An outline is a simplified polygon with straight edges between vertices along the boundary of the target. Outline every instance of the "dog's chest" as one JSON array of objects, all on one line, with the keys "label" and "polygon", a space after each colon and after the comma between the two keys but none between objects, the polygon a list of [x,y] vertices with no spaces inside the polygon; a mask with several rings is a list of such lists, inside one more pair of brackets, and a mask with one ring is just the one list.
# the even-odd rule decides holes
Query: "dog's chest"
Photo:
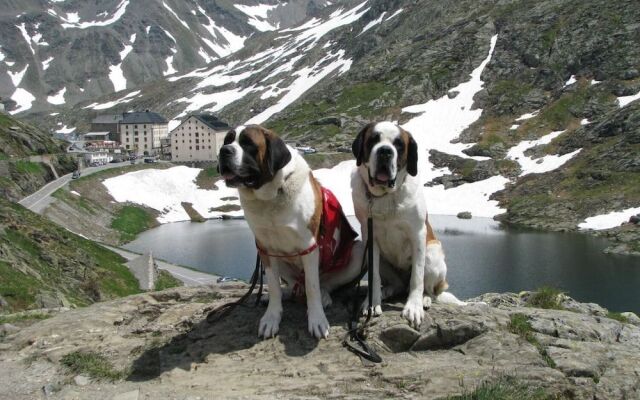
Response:
[{"label": "dog's chest", "polygon": [[411,225],[404,220],[392,218],[378,219],[374,217],[374,237],[380,249],[381,256],[395,267],[401,269],[411,268],[412,252],[412,243],[416,240],[411,236],[416,234]]}]

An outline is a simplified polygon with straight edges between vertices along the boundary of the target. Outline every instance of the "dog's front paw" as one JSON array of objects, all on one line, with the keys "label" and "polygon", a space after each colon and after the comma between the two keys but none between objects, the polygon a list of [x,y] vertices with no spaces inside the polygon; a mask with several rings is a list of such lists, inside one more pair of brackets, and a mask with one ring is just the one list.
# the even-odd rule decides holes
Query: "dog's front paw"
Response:
[{"label": "dog's front paw", "polygon": [[266,339],[268,338],[275,337],[279,330],[279,325],[281,318],[281,313],[267,310],[263,316],[260,321],[259,327],[259,331],[258,336]]},{"label": "dog's front paw", "polygon": [[[382,310],[380,302],[376,303],[375,301],[372,305],[371,312],[372,316],[377,316],[375,317],[382,315]],[[367,316],[369,312],[369,300],[370,299],[366,298],[361,307],[361,311],[363,316]]]},{"label": "dog's front paw", "polygon": [[320,310],[309,311],[308,320],[308,327],[309,333],[318,339],[327,338],[329,334],[329,323],[324,312],[321,308]]},{"label": "dog's front paw", "polygon": [[326,308],[332,305],[332,299],[330,294],[327,290],[323,289],[321,289],[321,300],[323,308]]},{"label": "dog's front paw", "polygon": [[426,295],[423,298],[423,308],[425,309],[429,309],[432,305],[432,299],[430,296]]},{"label": "dog's front paw", "polygon": [[403,310],[402,315],[415,329],[419,328],[422,322],[424,315],[423,307],[423,303],[422,299],[418,299],[417,301],[413,299],[409,299],[405,305]]}]

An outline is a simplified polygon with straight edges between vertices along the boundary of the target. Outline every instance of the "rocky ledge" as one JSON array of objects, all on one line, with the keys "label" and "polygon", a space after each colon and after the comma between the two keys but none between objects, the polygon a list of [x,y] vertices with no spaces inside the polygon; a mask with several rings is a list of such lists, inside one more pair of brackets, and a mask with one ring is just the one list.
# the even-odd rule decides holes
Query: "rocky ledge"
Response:
[{"label": "rocky ledge", "polygon": [[235,299],[245,291],[244,285],[233,284],[223,287],[180,288],[133,296],[80,309],[64,310],[53,317],[10,331],[0,338],[0,399],[101,399],[318,398],[449,398],[493,385],[510,385],[524,394],[512,398],[581,398],[606,399],[640,398],[640,321],[635,314],[615,315],[594,304],[582,304],[563,296],[557,298],[556,309],[531,308],[531,293],[487,294],[473,300],[485,302],[462,306],[434,304],[420,330],[411,329],[400,316],[401,304],[386,304],[384,315],[376,319],[369,330],[369,340],[379,351],[384,361],[376,365],[368,365],[341,346],[349,313],[338,299],[326,315],[333,326],[329,340],[315,341],[306,332],[306,313],[303,303],[286,303],[279,337],[262,341],[256,337],[257,323],[264,309],[250,306],[236,308],[228,317],[214,324],[208,324],[204,317],[213,307]]}]

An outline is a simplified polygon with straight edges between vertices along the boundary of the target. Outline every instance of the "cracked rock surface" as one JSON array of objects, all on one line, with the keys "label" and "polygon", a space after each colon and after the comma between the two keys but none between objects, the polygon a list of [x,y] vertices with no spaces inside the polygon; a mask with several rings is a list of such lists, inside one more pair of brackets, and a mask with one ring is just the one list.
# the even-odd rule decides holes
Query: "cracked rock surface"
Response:
[{"label": "cracked rock surface", "polygon": [[[563,303],[574,311],[529,308],[518,294],[487,294],[473,300],[486,302],[463,306],[433,304],[419,330],[409,327],[401,317],[402,303],[385,303],[383,316],[374,319],[367,332],[369,343],[376,347],[384,361],[377,365],[367,365],[341,345],[350,314],[339,298],[326,313],[332,326],[329,340],[316,341],[306,331],[306,310],[302,303],[286,301],[279,335],[275,339],[261,340],[257,338],[257,323],[265,307],[239,306],[225,318],[213,324],[207,323],[205,317],[208,311],[243,294],[247,287],[242,285],[186,287],[133,296],[80,309],[62,311],[52,318],[37,322],[0,338],[0,398],[15,399],[135,399],[282,398],[442,398],[471,391],[483,383],[511,377],[530,387],[538,387],[561,398],[629,399],[640,398],[640,327],[633,323],[623,323],[606,317],[606,310],[592,304],[581,304],[567,297]],[[80,351],[102,355],[121,376],[114,381],[80,371],[72,372],[60,362],[66,355]],[[528,336],[511,333],[510,324],[515,314],[523,315],[531,329]],[[88,381],[79,386],[73,378],[87,375]]]}]

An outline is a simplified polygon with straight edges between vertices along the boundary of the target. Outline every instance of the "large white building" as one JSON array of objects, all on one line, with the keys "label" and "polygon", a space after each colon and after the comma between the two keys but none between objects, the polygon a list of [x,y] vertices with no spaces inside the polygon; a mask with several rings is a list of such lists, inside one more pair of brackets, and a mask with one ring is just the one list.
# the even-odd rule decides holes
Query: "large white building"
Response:
[{"label": "large white building", "polygon": [[225,135],[230,129],[226,123],[221,121],[213,115],[209,114],[192,114],[182,121],[170,134],[171,144],[171,160],[179,162],[198,161],[217,161],[218,153],[223,144]]},{"label": "large white building", "polygon": [[141,112],[123,113],[123,117],[119,124],[119,128],[120,142],[124,149],[140,154],[154,154],[160,151],[162,139],[168,138],[168,123],[165,118],[158,114],[150,111]]}]

